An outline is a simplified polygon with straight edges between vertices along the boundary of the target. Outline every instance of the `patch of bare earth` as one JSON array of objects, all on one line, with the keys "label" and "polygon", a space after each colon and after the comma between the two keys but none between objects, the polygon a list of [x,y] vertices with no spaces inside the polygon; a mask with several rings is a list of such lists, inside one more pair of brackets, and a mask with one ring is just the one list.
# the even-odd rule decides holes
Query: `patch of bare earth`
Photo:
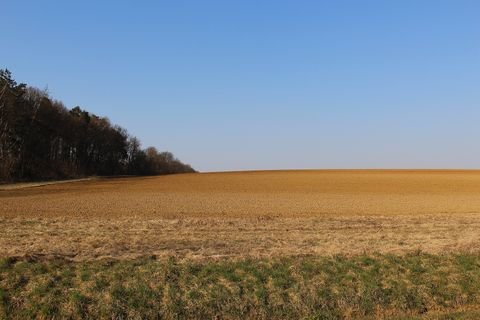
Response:
[{"label": "patch of bare earth", "polygon": [[459,252],[480,252],[480,171],[273,171],[268,172],[254,172],[176,175],[150,178],[106,179],[32,188],[0,191],[0,256],[60,256],[76,260],[111,258],[129,259],[141,256],[175,256],[184,259],[264,257],[306,255],[352,255],[376,252],[400,254],[416,250],[432,253]]}]

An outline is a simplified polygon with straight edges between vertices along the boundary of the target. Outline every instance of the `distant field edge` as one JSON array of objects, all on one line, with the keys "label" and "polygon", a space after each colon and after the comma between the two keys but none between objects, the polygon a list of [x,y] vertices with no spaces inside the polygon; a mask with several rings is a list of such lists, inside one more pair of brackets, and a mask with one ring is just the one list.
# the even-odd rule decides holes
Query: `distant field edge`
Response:
[{"label": "distant field edge", "polygon": [[9,258],[0,258],[0,319],[48,318],[91,319],[138,319],[142,318],[183,319],[454,319],[478,319],[480,315],[480,254],[466,254],[433,255],[417,252],[401,256],[378,254],[349,257],[343,256],[231,260],[193,261],[180,261],[174,258],[75,262],[58,259],[44,260]]},{"label": "distant field edge", "polygon": [[5,190],[14,190],[27,188],[38,187],[49,185],[71,183],[89,181],[91,181],[99,179],[99,177],[87,177],[85,178],[71,179],[59,180],[43,181],[23,182],[19,182],[0,184],[0,191]]},{"label": "distant field edge", "polygon": [[242,173],[289,173],[302,172],[309,173],[307,172],[332,173],[353,173],[357,172],[360,173],[364,172],[369,173],[381,173],[385,172],[390,173],[416,173],[414,172],[423,173],[463,173],[461,172],[470,173],[480,173],[480,168],[467,169],[457,168],[450,169],[434,168],[435,169],[427,168],[414,168],[410,169],[406,168],[395,168],[377,169],[373,168],[369,169],[356,168],[358,169],[342,168],[338,169],[332,168],[322,168],[318,169],[312,168],[307,168],[303,169],[257,169],[235,170],[213,171],[200,171],[196,174],[224,174],[233,173],[237,174]]},{"label": "distant field edge", "polygon": [[[36,181],[25,181],[9,183],[0,183],[0,191],[13,190],[51,185],[73,183],[90,181],[101,180],[107,180],[137,178],[148,178],[157,177],[161,175],[146,176],[130,175],[117,175],[115,176],[93,176],[81,178],[71,179],[56,180]],[[181,172],[177,174],[182,174]]]}]

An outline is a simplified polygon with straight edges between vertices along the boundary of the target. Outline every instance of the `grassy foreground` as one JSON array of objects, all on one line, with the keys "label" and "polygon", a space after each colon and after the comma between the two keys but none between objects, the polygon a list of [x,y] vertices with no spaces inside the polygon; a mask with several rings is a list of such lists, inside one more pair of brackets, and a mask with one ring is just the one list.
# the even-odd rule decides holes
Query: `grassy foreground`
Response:
[{"label": "grassy foreground", "polygon": [[62,260],[37,261],[33,259],[4,259],[0,261],[0,319],[50,318],[93,319],[101,318],[118,319],[152,319],[215,318],[236,319],[247,318],[264,319],[287,318],[325,319],[378,318],[413,319],[478,319],[480,315],[476,306],[480,306],[480,255],[449,255],[441,256],[418,253],[404,256],[387,255],[285,258],[265,260],[217,261],[201,262],[181,262],[171,259],[160,261],[155,260],[70,262]]}]

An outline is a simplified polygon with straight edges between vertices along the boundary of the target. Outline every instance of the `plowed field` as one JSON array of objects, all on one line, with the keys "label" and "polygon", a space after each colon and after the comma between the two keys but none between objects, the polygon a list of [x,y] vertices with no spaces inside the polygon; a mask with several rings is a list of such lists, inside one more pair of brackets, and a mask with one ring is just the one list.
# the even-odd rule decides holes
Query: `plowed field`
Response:
[{"label": "plowed field", "polygon": [[142,178],[97,179],[77,182],[17,188],[5,187],[0,192],[0,256],[59,256],[74,260],[85,260],[107,258],[135,258],[141,256],[174,256],[184,259],[264,257],[278,256],[386,253],[402,253],[420,250],[429,253],[480,251],[480,171],[333,170],[329,171],[271,171],[189,174]]}]

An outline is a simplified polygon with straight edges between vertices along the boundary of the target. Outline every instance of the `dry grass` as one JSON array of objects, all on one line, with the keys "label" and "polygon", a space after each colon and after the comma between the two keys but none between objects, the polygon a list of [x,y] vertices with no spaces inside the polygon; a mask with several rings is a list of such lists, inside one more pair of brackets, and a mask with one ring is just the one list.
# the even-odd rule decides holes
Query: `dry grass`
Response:
[{"label": "dry grass", "polygon": [[106,258],[135,258],[141,256],[176,256],[183,259],[265,257],[300,255],[365,254],[374,252],[399,254],[419,250],[431,253],[452,252],[480,252],[480,171],[269,171],[258,172],[191,174],[145,178],[109,179],[0,191],[0,256],[42,255],[47,256],[60,256],[78,260]]},{"label": "dry grass", "polygon": [[220,219],[216,218],[154,219],[117,218],[113,221],[101,218],[0,219],[0,256],[8,257],[30,255],[53,257],[63,257],[79,261],[84,260],[108,258],[130,259],[148,256],[175,256],[186,260],[209,258],[237,258],[254,257],[259,258],[302,255],[351,255],[377,253],[402,254],[418,250],[430,253],[480,252],[480,217],[473,214],[456,216],[447,215],[409,216],[374,216],[298,218]]}]

